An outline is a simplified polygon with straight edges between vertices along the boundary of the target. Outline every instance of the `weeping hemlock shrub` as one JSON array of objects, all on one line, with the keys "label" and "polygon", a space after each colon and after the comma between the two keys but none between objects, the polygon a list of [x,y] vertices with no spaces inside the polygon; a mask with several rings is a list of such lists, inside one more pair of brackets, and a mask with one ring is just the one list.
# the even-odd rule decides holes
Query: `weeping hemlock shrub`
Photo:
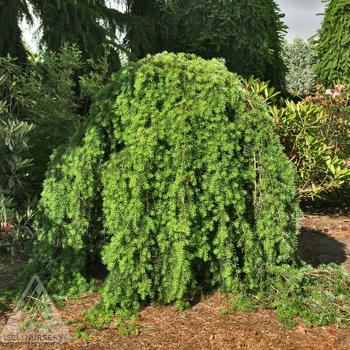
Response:
[{"label": "weeping hemlock shrub", "polygon": [[274,132],[273,123],[262,100],[243,88],[238,77],[228,71],[220,60],[207,61],[192,55],[162,53],[129,65],[118,73],[100,95],[91,112],[91,118],[83,135],[75,137],[70,146],[55,153],[45,181],[41,202],[41,228],[36,245],[36,255],[44,268],[51,273],[51,283],[75,290],[84,285],[93,266],[101,259],[109,272],[103,290],[103,303],[106,309],[115,311],[119,309],[137,312],[141,303],[152,301],[185,305],[206,288],[218,287],[225,292],[239,290],[242,285],[250,291],[265,290],[268,275],[279,265],[296,263],[298,206],[294,184],[294,173]]}]

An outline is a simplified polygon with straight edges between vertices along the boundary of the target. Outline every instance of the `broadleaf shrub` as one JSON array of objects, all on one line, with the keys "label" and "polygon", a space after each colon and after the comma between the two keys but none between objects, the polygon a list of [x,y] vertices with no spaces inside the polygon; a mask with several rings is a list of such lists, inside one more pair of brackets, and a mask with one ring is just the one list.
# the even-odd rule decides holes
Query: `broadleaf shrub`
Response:
[{"label": "broadleaf shrub", "polygon": [[28,173],[26,189],[32,197],[39,197],[50,157],[54,150],[68,142],[71,136],[75,134],[83,126],[89,112],[91,101],[104,83],[110,79],[110,73],[109,58],[112,54],[107,47],[103,57],[95,61],[91,59],[86,61],[82,61],[82,54],[75,45],[64,45],[59,53],[43,50],[29,56],[26,64],[20,67],[16,63],[16,59],[8,58],[2,58],[0,62],[0,74],[3,72],[11,76],[11,88],[6,91],[8,100],[13,102],[13,113],[19,121],[34,125],[28,137],[28,143],[32,160],[32,165]]},{"label": "broadleaf shrub", "polygon": [[292,161],[299,176],[298,186],[300,194],[305,198],[310,198],[321,196],[327,192],[338,188],[350,179],[350,169],[348,163],[347,157],[342,154],[337,146],[335,130],[337,130],[336,126],[337,116],[328,114],[325,110],[316,104],[303,101],[298,103],[286,100],[286,107],[278,108],[272,108],[271,112],[276,120],[279,128],[278,132],[285,147],[286,152]]},{"label": "broadleaf shrub", "polygon": [[164,304],[176,302],[178,306],[187,306],[203,289],[217,287],[226,293],[240,289],[242,284],[250,291],[269,289],[266,283],[268,275],[277,266],[285,264],[295,265],[297,261],[298,203],[294,183],[294,172],[280,144],[265,103],[258,97],[245,89],[236,75],[227,71],[223,63],[216,59],[207,61],[192,55],[163,53],[144,59],[121,70],[104,89],[91,111],[91,117],[83,134],[75,137],[69,146],[56,152],[46,178],[40,204],[41,216],[37,219],[41,227],[35,247],[38,263],[50,274],[51,282],[65,289],[76,290],[83,286],[92,267],[91,263],[101,259],[108,272],[103,291],[103,304],[106,310],[136,313],[143,302],[154,301]]},{"label": "broadleaf shrub", "polygon": [[32,160],[30,159],[29,140],[34,125],[20,120],[18,116],[28,102],[28,98],[24,95],[19,82],[19,77],[21,73],[21,68],[10,58],[0,58],[0,157],[1,161],[0,166],[0,251],[4,251],[13,255],[23,252],[24,244],[28,242],[33,235],[31,227],[31,223],[34,213],[34,204],[28,193],[26,184],[28,181],[29,173],[32,167]]},{"label": "broadleaf shrub", "polygon": [[332,191],[349,188],[350,178],[350,138],[349,127],[350,123],[349,102],[349,87],[342,84],[336,85],[334,89],[326,89],[320,84],[316,85],[313,93],[297,101],[286,98],[279,97],[280,93],[266,83],[252,77],[248,80],[242,80],[247,89],[259,95],[261,99],[269,105],[269,111],[275,123],[275,127],[285,151],[292,163],[297,174],[297,181],[298,191],[303,199],[326,198]]},{"label": "broadleaf shrub", "polygon": [[0,153],[2,161],[0,165],[0,248],[4,248],[13,255],[24,252],[24,247],[30,248],[31,238],[34,234],[31,226],[37,201],[41,191],[50,156],[53,150],[65,144],[76,132],[84,122],[88,114],[92,99],[100,88],[110,78],[110,68],[109,63],[110,51],[106,48],[105,55],[96,61],[92,59],[82,62],[81,53],[75,45],[64,45],[60,53],[43,50],[29,56],[26,64],[19,66],[16,58],[0,58]]}]

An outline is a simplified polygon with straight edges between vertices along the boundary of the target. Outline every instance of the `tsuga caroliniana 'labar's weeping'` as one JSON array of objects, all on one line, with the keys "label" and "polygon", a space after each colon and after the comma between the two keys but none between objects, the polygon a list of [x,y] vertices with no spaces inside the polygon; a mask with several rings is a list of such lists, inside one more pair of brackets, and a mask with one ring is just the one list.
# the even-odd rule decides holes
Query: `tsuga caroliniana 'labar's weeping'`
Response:
[{"label": "tsuga caroliniana 'labar's weeping'", "polygon": [[267,276],[277,265],[292,264],[296,261],[298,208],[294,184],[294,173],[274,132],[274,126],[263,102],[242,87],[239,77],[228,71],[222,61],[215,59],[207,61],[192,55],[162,53],[129,65],[113,77],[112,81],[102,92],[92,108],[89,122],[82,134],[76,136],[69,146],[53,155],[41,199],[41,228],[36,245],[37,257],[51,274],[51,282],[75,289],[86,281],[99,259],[106,268],[107,276],[103,291],[103,303],[109,309],[138,310],[141,303],[152,301],[163,303],[187,303],[202,289],[218,287],[225,292],[237,290],[242,284],[252,291],[264,288]]}]

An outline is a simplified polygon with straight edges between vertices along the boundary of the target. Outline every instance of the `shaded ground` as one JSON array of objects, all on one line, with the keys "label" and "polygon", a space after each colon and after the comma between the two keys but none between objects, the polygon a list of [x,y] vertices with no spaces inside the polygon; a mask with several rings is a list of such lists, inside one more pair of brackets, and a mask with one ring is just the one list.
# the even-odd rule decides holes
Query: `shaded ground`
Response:
[{"label": "shaded ground", "polygon": [[[85,332],[91,336],[91,341],[86,341],[74,339],[68,344],[0,344],[0,349],[48,349],[121,349],[125,350],[142,349],[169,349],[202,350],[216,349],[299,350],[350,350],[350,329],[338,329],[334,326],[306,328],[301,323],[292,330],[285,330],[276,319],[273,311],[262,311],[251,313],[240,312],[233,315],[220,316],[220,311],[229,306],[223,297],[218,293],[208,297],[190,309],[182,312],[177,311],[172,307],[160,307],[151,305],[142,311],[140,319],[137,324],[139,331],[137,335],[129,336],[120,336],[114,324],[100,330],[86,328]],[[327,263],[334,262],[342,265],[350,272],[350,212],[344,212],[339,215],[305,214],[299,245],[303,258],[315,266],[321,263]],[[84,322],[82,313],[97,302],[98,296],[90,293],[78,300],[68,301],[60,311],[62,318],[66,321],[73,319],[77,322]],[[17,265],[15,260],[10,265],[10,270],[4,268],[0,261],[0,291],[11,271]],[[10,313],[0,314],[0,331]],[[69,326],[72,335],[76,328],[76,323]]]},{"label": "shaded ground", "polygon": [[350,275],[350,211],[345,211],[340,214],[327,215],[323,213],[314,214],[305,213],[302,223],[302,230],[299,242],[299,246],[303,259],[314,266],[316,266],[322,263],[332,263],[341,264],[348,272]]},{"label": "shaded ground", "polygon": [[14,275],[16,275],[20,266],[21,266],[21,261],[17,259],[10,257],[0,257],[0,293],[6,290]]}]

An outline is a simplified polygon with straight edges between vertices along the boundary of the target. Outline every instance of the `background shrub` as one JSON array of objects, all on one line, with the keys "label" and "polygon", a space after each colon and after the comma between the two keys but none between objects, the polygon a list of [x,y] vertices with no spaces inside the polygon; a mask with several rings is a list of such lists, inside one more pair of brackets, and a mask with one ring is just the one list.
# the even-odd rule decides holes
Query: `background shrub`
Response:
[{"label": "background shrub", "polygon": [[13,105],[11,108],[12,114],[16,119],[24,124],[30,124],[34,126],[27,135],[32,163],[27,175],[26,191],[33,197],[39,197],[50,156],[54,149],[66,144],[70,137],[76,133],[84,124],[91,105],[91,100],[100,89],[110,78],[110,69],[109,60],[110,52],[107,48],[104,55],[97,60],[82,61],[81,53],[77,47],[65,45],[59,54],[49,51],[42,51],[29,57],[27,63],[19,68],[15,59],[5,58],[0,59],[1,71],[7,78],[6,99],[7,107],[10,100]]},{"label": "background shrub", "polygon": [[21,70],[11,59],[0,58],[0,154],[1,158],[0,169],[0,251],[5,250],[13,255],[20,253],[23,247],[22,243],[34,235],[30,226],[33,214],[32,205],[29,194],[26,190],[26,181],[28,181],[28,173],[32,165],[28,146],[29,136],[32,129],[33,125],[19,120],[17,116],[27,102],[20,87],[18,80],[20,76]]},{"label": "background shrub", "polygon": [[314,66],[316,62],[316,53],[314,48],[314,44],[310,41],[305,41],[300,38],[296,38],[291,42],[285,41],[283,47],[283,60],[286,67],[286,89],[288,93],[293,94],[304,95],[314,89],[315,85],[315,77]]},{"label": "background shrub", "polygon": [[78,84],[76,76],[82,67],[81,54],[79,50],[74,46],[65,46],[60,54],[49,51],[43,51],[36,55],[33,55],[26,66],[20,78],[23,92],[28,101],[19,118],[35,125],[30,141],[31,145],[31,153],[33,160],[33,167],[31,173],[31,180],[30,185],[33,196],[39,196],[50,156],[54,149],[66,143],[70,137],[77,131],[83,120],[84,116],[80,114],[79,105]]},{"label": "background shrub", "polygon": [[[349,181],[350,177],[350,169],[348,163],[349,153],[346,157],[340,150],[337,143],[337,127],[339,120],[337,115],[330,114],[321,107],[316,104],[303,101],[298,103],[286,100],[286,106],[279,109],[275,108],[271,110],[278,124],[278,133],[280,134],[282,142],[289,157],[292,161],[299,176],[299,192],[304,198],[318,196],[340,187],[345,181]],[[347,132],[342,134],[344,141],[348,139]]]},{"label": "background shrub", "polygon": [[269,106],[269,111],[275,122],[276,131],[285,149],[286,153],[293,164],[298,176],[298,187],[300,195],[305,199],[328,196],[330,192],[341,188],[346,190],[349,185],[350,177],[350,171],[349,126],[350,122],[349,105],[349,88],[339,83],[334,89],[326,89],[318,84],[314,89],[314,93],[297,102],[289,99],[278,98],[280,93],[266,83],[253,78],[243,81],[247,88],[260,96]]},{"label": "background shrub", "polygon": [[41,202],[41,228],[36,246],[36,256],[51,274],[51,280],[73,289],[88,277],[92,262],[101,258],[109,273],[104,286],[104,306],[111,311],[119,309],[136,312],[142,302],[153,300],[162,303],[176,302],[180,305],[185,305],[205,289],[219,286],[226,292],[237,290],[242,282],[250,291],[266,288],[266,277],[274,266],[286,263],[295,264],[298,208],[294,185],[294,174],[275,134],[273,123],[263,102],[243,88],[238,77],[228,72],[222,62],[217,60],[207,61],[191,55],[166,53],[147,58],[122,70],[107,87],[93,107],[90,120],[84,134],[73,142],[61,155],[55,154],[45,182]]},{"label": "background shrub", "polygon": [[0,97],[0,128],[1,142],[0,149],[2,158],[0,178],[1,196],[0,202],[1,210],[0,223],[3,227],[1,231],[2,245],[7,247],[14,255],[14,248],[22,239],[34,235],[30,228],[34,209],[41,190],[50,156],[55,149],[66,144],[70,137],[75,134],[84,123],[91,104],[91,100],[110,77],[109,50],[105,50],[105,55],[97,60],[89,60],[83,63],[81,59],[81,54],[76,46],[65,46],[60,53],[54,53],[50,51],[43,51],[36,55],[30,56],[25,65],[18,66],[16,59],[6,58],[0,58],[0,82],[1,86]]}]

